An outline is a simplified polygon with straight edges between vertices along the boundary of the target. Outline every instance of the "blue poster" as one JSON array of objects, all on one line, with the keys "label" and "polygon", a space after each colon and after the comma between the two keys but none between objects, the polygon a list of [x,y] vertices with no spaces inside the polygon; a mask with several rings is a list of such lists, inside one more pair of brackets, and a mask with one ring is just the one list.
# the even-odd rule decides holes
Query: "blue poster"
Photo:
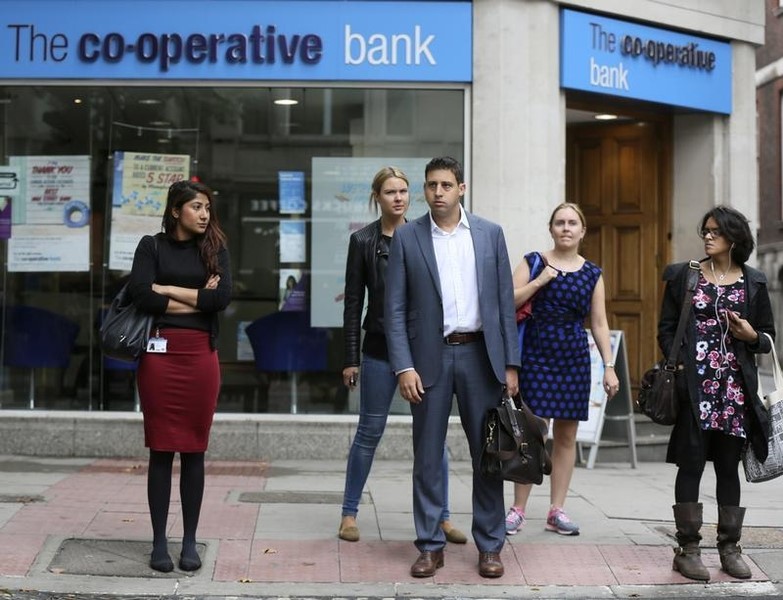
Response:
[{"label": "blue poster", "polygon": [[281,214],[302,214],[306,211],[305,188],[305,175],[303,171],[281,171],[278,173],[279,187],[279,205]]}]

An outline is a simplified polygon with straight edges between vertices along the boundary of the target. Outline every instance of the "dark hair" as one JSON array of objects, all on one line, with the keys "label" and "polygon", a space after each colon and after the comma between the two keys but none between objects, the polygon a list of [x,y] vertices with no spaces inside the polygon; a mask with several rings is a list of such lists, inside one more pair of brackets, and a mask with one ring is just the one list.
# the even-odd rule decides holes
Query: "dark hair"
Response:
[{"label": "dark hair", "polygon": [[210,188],[199,182],[183,180],[173,184],[169,187],[166,206],[162,220],[162,227],[167,235],[172,237],[177,225],[177,220],[173,214],[173,210],[179,210],[186,203],[194,199],[199,194],[205,195],[210,203],[210,218],[205,232],[196,238],[202,260],[209,274],[220,274],[220,270],[217,255],[221,248],[226,245],[226,237],[219,224],[213,192]]},{"label": "dark hair", "polygon": [[747,261],[755,246],[748,219],[739,211],[731,207],[720,205],[708,211],[701,220],[697,231],[702,232],[708,219],[713,218],[716,222],[723,236],[733,247],[730,253],[732,260],[741,265]]},{"label": "dark hair", "polygon": [[429,161],[425,168],[425,181],[430,171],[438,170],[446,170],[451,171],[454,175],[458,184],[464,183],[464,175],[463,168],[460,162],[451,157],[446,156],[444,157],[436,157]]}]

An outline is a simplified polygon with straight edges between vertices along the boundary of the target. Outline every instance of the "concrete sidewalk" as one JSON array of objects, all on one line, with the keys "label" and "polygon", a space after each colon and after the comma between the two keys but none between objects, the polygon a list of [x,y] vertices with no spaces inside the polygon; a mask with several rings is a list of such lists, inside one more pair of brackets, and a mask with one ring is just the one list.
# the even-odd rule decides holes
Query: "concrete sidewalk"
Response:
[{"label": "concrete sidewalk", "polygon": [[[671,570],[673,526],[671,512],[675,467],[659,463],[641,463],[636,470],[624,464],[598,464],[595,469],[576,468],[567,505],[570,517],[581,525],[581,536],[566,537],[543,531],[548,503],[548,482],[534,490],[528,511],[529,522],[520,534],[509,538],[502,554],[507,574],[498,580],[481,579],[477,573],[477,552],[471,541],[465,546],[447,545],[445,565],[432,580],[410,578],[409,569],[416,556],[411,510],[410,464],[406,461],[376,461],[359,513],[362,541],[346,543],[337,539],[345,461],[208,462],[206,489],[199,532],[203,566],[197,573],[158,574],[148,567],[151,534],[146,497],[146,459],[82,459],[0,456],[0,587],[9,598],[14,590],[33,590],[55,598],[67,594],[252,597],[380,597],[583,598],[759,596],[783,596],[783,478],[763,484],[743,484],[743,502],[748,508],[742,545],[753,571],[752,581],[735,581],[721,572],[714,542],[716,514],[713,473],[706,471],[702,487],[705,506],[704,559],[713,579],[708,585],[690,582]],[[471,473],[468,462],[451,462],[450,497],[453,523],[469,534]],[[177,485],[173,486],[169,537],[174,543],[182,535]],[[507,501],[512,500],[511,484],[507,484]]]}]

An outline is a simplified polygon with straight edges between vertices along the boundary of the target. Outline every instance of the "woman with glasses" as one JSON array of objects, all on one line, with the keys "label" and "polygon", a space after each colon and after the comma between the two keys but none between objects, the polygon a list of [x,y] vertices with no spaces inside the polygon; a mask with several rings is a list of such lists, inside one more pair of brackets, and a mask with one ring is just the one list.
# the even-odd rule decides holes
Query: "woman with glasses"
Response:
[{"label": "woman with glasses", "polygon": [[[771,340],[765,334],[776,335],[765,274],[745,264],[755,246],[747,219],[735,209],[718,205],[702,217],[698,230],[704,241],[705,258],[700,261],[701,268],[679,357],[683,376],[677,378],[679,397],[690,400],[682,404],[669,441],[666,461],[677,465],[674,512],[677,540],[673,568],[689,579],[708,581],[711,576],[700,559],[700,546],[703,505],[699,501],[699,486],[707,461],[711,461],[716,475],[716,495],[718,507],[717,543],[722,570],[734,578],[748,579],[752,573],[741,557],[740,541],[745,510],[740,504],[740,482],[738,468],[744,446],[751,443],[758,460],[766,460],[769,425],[766,412],[757,393],[758,377],[755,354],[770,352]],[[658,331],[658,342],[664,356],[668,356],[675,335],[686,290],[689,263],[680,263],[667,266],[662,277],[666,283]]]},{"label": "woman with glasses", "polygon": [[[345,364],[342,374],[344,384],[353,390],[360,380],[361,385],[359,421],[348,457],[342,516],[338,534],[339,539],[353,542],[359,540],[360,534],[356,519],[361,495],[370,472],[376,449],[384,432],[390,407],[397,385],[397,378],[389,363],[383,322],[384,306],[385,274],[391,240],[395,230],[404,223],[409,204],[409,180],[402,171],[394,167],[384,167],[375,174],[371,187],[370,202],[381,214],[380,218],[350,235],[345,281],[344,306]],[[450,523],[447,485],[441,517],[441,526],[449,542],[465,544],[468,538]],[[444,446],[442,465],[445,482],[448,474],[447,451]],[[365,331],[360,368],[360,340],[362,327]],[[365,290],[368,298],[367,311],[362,325]]]}]

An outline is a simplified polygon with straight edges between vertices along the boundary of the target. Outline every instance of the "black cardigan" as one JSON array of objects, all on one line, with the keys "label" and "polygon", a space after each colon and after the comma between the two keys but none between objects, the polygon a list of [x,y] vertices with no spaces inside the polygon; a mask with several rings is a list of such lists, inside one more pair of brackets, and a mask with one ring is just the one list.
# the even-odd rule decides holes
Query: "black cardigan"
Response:
[{"label": "black cardigan", "polygon": [[[759,334],[758,342],[750,344],[735,339],[733,343],[745,385],[745,398],[750,399],[745,421],[746,434],[757,458],[762,461],[766,459],[768,448],[769,422],[766,410],[757,394],[758,376],[755,354],[771,352],[770,340],[761,333],[768,333],[775,339],[775,330],[766,277],[763,272],[743,264],[742,269],[745,286],[745,304],[740,313]],[[698,464],[705,458],[710,461],[711,456],[705,456],[699,427],[698,386],[695,362],[695,320],[692,314],[685,332],[684,341],[679,353],[678,362],[684,363],[688,396],[690,400],[689,411],[682,405],[670,439],[667,454],[667,462],[679,465]],[[658,342],[664,356],[668,356],[675,335],[687,283],[688,262],[668,265],[662,275],[666,285],[658,329]]]}]

